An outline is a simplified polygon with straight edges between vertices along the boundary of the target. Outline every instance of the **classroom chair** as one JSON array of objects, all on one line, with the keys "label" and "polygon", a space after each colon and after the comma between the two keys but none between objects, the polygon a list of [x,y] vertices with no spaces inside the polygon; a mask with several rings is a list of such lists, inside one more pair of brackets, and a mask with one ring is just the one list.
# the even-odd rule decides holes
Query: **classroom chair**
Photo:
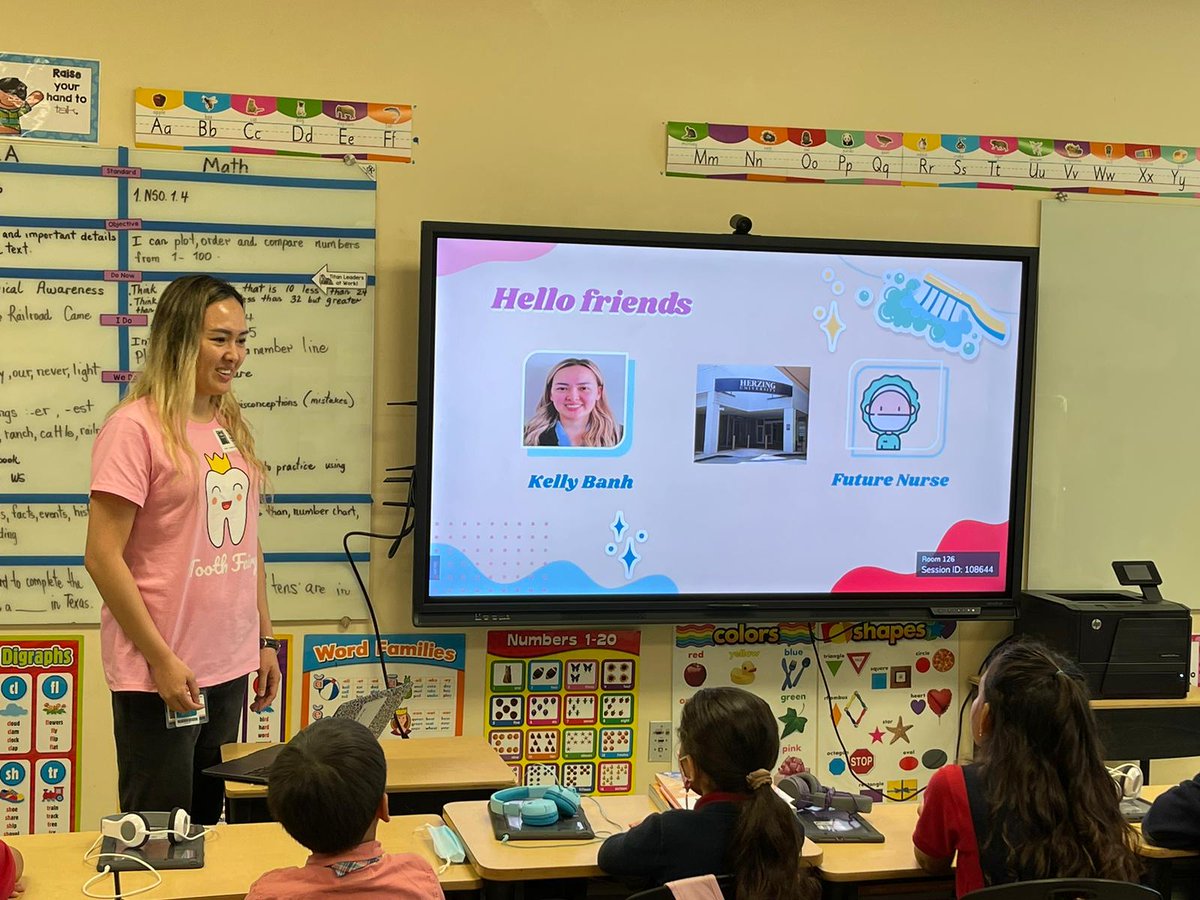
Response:
[{"label": "classroom chair", "polygon": [[1161,894],[1154,889],[1135,883],[1101,879],[1057,878],[1013,883],[980,889],[965,895],[961,900],[1162,900]]},{"label": "classroom chair", "polygon": [[[666,884],[630,895],[626,900],[674,900],[675,896],[671,889],[671,882]],[[734,875],[723,875],[716,878],[717,885],[724,900],[735,900],[736,894],[736,881]],[[1148,900],[1148,898],[1139,898],[1139,900]]]}]

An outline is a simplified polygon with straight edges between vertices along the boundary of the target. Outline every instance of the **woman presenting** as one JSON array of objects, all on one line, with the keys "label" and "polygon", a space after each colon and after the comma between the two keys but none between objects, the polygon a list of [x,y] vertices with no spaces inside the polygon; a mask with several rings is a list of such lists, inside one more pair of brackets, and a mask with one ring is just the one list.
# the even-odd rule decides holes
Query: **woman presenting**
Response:
[{"label": "woman presenting", "polygon": [[[220,745],[237,740],[249,673],[257,672],[255,710],[265,707],[276,697],[280,673],[267,603],[262,553],[257,536],[258,500],[265,471],[231,388],[246,353],[247,327],[243,299],[231,285],[206,275],[179,277],[163,291],[153,318],[145,366],[98,434],[92,452],[91,498],[85,564],[102,597],[101,630],[103,668],[112,697],[121,811],[187,809],[196,823],[215,824],[222,811],[223,783],[200,772],[220,761]],[[173,714],[194,712],[201,724],[177,725]]]},{"label": "woman presenting", "polygon": [[567,358],[556,364],[548,374],[543,392],[533,415],[525,425],[523,441],[524,446],[613,447],[621,441],[621,431],[609,407],[605,393],[603,377],[598,367],[592,360],[583,358]]}]

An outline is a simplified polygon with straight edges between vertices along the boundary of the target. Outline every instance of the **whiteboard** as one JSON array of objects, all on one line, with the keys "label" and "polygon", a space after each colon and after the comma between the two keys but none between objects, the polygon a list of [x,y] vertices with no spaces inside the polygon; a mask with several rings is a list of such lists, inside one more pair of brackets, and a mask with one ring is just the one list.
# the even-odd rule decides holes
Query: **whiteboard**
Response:
[{"label": "whiteboard", "polygon": [[230,281],[244,294],[251,336],[236,390],[269,471],[274,502],[264,506],[260,527],[273,618],[279,621],[359,615],[362,601],[342,553],[341,536],[348,530],[369,530],[375,237],[375,182],[356,166],[266,157],[45,145],[0,140],[0,625],[98,622],[100,599],[82,565],[92,440],[144,358],[149,327],[160,291],[178,275],[204,271]]},{"label": "whiteboard", "polygon": [[1200,206],[1162,201],[1143,203],[1067,200],[1042,205],[1028,583],[1029,588],[1117,588],[1110,563],[1119,559],[1154,559],[1164,577],[1163,595],[1194,607],[1200,606],[1200,554],[1196,554],[1200,479],[1195,466],[1200,439],[1200,373],[1196,360],[1200,305],[1196,300],[1200,277]]}]

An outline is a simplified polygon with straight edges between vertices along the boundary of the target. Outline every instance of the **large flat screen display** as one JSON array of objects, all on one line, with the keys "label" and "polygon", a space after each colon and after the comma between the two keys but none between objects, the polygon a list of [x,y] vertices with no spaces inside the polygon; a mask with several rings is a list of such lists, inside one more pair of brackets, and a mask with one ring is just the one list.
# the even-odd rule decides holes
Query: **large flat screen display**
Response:
[{"label": "large flat screen display", "polygon": [[871,615],[1003,615],[1011,613],[1022,539],[1035,250],[1024,248],[898,244],[428,223],[423,230],[414,617],[419,624],[453,622],[670,621],[719,617],[772,618]]}]

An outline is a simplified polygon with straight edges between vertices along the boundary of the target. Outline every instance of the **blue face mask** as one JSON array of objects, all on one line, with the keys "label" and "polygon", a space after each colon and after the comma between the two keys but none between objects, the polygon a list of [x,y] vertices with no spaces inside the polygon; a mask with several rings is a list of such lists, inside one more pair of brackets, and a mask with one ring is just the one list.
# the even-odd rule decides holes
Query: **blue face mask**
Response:
[{"label": "blue face mask", "polygon": [[872,414],[870,418],[872,427],[879,433],[895,433],[903,431],[909,423],[910,414]]},{"label": "blue face mask", "polygon": [[443,862],[443,866],[439,869],[439,873],[444,871],[451,864],[464,862],[466,858],[464,847],[457,833],[448,826],[425,826],[428,830],[432,840],[434,851]]}]

